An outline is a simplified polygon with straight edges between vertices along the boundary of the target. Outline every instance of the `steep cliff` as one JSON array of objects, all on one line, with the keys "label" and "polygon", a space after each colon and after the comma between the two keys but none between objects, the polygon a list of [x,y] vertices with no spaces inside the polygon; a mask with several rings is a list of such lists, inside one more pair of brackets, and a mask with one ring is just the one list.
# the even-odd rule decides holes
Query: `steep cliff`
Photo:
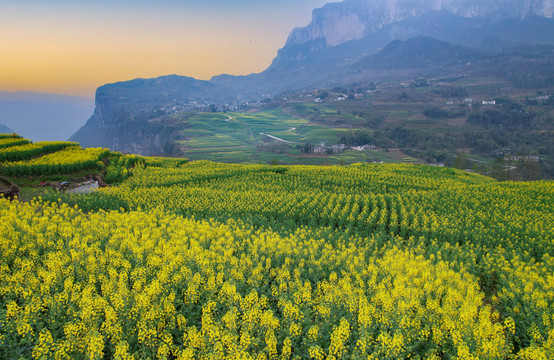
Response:
[{"label": "steep cliff", "polygon": [[430,11],[444,11],[468,18],[487,18],[493,21],[511,18],[523,19],[532,16],[552,18],[554,9],[554,2],[550,0],[347,0],[339,3],[331,3],[313,11],[312,21],[307,27],[294,29],[290,35],[285,46],[292,46],[305,43],[319,39],[324,39],[326,46],[331,47],[353,40],[359,39],[382,28],[383,26],[404,20],[408,18],[420,16]]},{"label": "steep cliff", "polygon": [[218,86],[208,81],[197,80],[189,77],[172,75],[151,79],[137,79],[130,81],[107,84],[97,89],[96,93],[94,113],[83,127],[71,136],[70,140],[79,142],[84,146],[97,146],[108,147],[113,150],[141,154],[164,154],[173,132],[168,128],[167,123],[161,124],[157,119],[165,114],[168,110],[172,110],[178,107],[184,107],[192,103],[225,101],[232,97],[231,93],[222,86]]},{"label": "steep cliff", "polygon": [[[244,76],[219,75],[208,81],[173,75],[150,79],[140,79],[101,86],[96,93],[96,108],[94,114],[83,127],[70,138],[86,146],[102,146],[121,151],[143,154],[162,154],[170,151],[176,132],[168,118],[163,119],[165,112],[189,111],[192,104],[225,104],[259,98],[264,94],[274,95],[288,91],[338,86],[358,81],[375,81],[379,74],[374,68],[389,69],[387,77],[394,76],[394,66],[419,67],[423,64],[437,64],[437,69],[441,70],[440,54],[455,54],[456,49],[424,39],[429,38],[458,46],[484,47],[493,48],[527,45],[554,44],[553,0],[347,0],[339,3],[331,3],[313,11],[313,20],[307,27],[294,29],[268,69],[261,73]],[[399,56],[400,50],[410,46],[417,51],[424,45],[428,46],[433,57],[423,54],[419,58]],[[404,41],[413,37],[424,37],[418,41],[387,49],[376,58],[368,58],[395,40]],[[452,57],[456,65],[462,58]]]}]

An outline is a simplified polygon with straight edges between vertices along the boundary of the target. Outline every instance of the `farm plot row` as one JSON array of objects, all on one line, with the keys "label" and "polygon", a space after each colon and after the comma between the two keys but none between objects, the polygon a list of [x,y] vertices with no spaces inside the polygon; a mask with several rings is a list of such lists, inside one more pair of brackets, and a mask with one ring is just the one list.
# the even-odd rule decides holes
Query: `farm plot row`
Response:
[{"label": "farm plot row", "polygon": [[74,142],[46,141],[45,142],[31,143],[27,143],[20,145],[0,148],[0,162],[9,162],[27,160],[64,149],[71,146],[78,146],[78,144]]},{"label": "farm plot row", "polygon": [[[77,146],[63,146],[63,149],[50,154],[28,160],[8,162],[2,163],[1,172],[6,175],[11,176],[41,175],[50,174],[58,174],[71,173],[91,169],[101,169],[104,165],[100,160],[110,153],[108,149],[98,148],[91,148],[83,149]],[[62,146],[61,144],[56,146]]]},{"label": "farm plot row", "polygon": [[2,137],[3,134],[0,134],[0,149],[8,148],[14,146],[28,144],[30,140],[24,139],[18,136],[14,136]]}]

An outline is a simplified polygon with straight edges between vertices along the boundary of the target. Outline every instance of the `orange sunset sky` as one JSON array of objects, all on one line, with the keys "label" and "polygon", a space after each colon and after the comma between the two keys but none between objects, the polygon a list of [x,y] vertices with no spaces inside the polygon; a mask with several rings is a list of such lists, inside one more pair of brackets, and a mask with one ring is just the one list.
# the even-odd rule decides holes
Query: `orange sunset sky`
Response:
[{"label": "orange sunset sky", "polygon": [[43,1],[32,0],[14,1],[0,1],[0,91],[36,91],[93,97],[96,88],[107,83],[142,77],[146,78],[169,74],[176,74],[205,79],[224,73],[240,75],[263,71],[283,45],[293,27],[308,25],[312,10],[325,4],[327,0],[233,0],[202,0],[194,1],[180,0],[113,0],[77,1],[73,0]]}]

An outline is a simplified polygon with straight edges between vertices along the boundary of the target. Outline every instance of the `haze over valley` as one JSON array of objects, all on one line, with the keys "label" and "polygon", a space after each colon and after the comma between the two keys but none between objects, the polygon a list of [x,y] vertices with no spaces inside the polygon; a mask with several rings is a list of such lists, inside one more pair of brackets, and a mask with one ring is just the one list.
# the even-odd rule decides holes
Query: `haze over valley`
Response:
[{"label": "haze over valley", "polygon": [[66,140],[76,131],[85,124],[86,119],[94,109],[94,99],[82,97],[31,92],[0,92],[0,124],[7,126],[10,130],[36,141],[55,140]]}]

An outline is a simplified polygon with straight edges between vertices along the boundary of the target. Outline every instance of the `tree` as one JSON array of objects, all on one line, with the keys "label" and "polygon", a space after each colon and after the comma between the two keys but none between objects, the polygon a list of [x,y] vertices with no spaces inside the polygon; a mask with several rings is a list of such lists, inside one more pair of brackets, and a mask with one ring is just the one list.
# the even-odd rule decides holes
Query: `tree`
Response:
[{"label": "tree", "polygon": [[492,162],[491,167],[491,176],[496,179],[502,181],[508,180],[509,176],[508,171],[504,158],[500,156],[501,157],[498,157]]},{"label": "tree", "polygon": [[466,154],[462,152],[463,153],[458,154],[455,159],[453,165],[454,168],[461,169],[467,169],[469,161]]}]

